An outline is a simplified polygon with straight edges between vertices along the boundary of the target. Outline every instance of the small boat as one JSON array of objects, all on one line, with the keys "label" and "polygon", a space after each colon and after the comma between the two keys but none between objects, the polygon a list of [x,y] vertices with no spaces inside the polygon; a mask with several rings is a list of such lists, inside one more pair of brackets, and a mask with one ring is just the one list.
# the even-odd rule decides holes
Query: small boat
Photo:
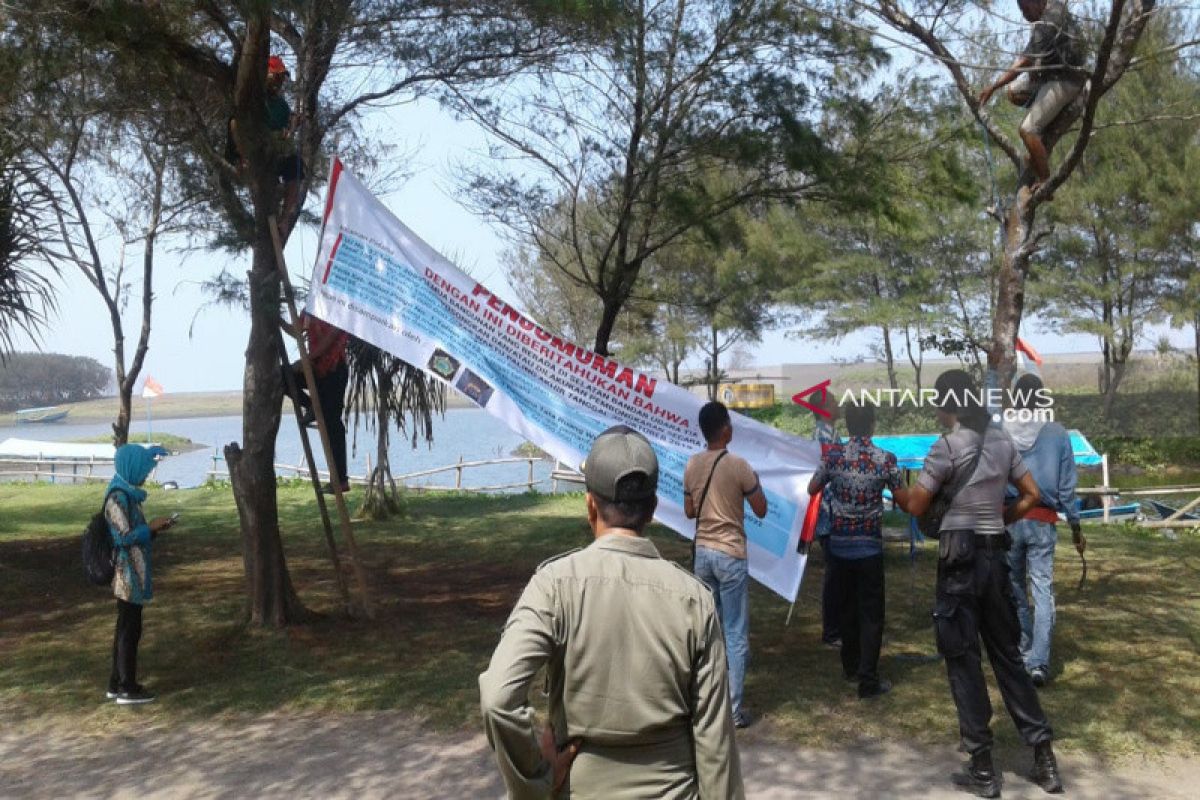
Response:
[{"label": "small boat", "polygon": [[68,416],[69,410],[60,408],[56,406],[17,410],[15,414],[17,424],[37,423],[51,423],[60,421]]},{"label": "small boat", "polygon": [[[1151,506],[1161,519],[1165,520],[1178,513],[1179,509],[1173,507],[1165,503],[1154,500],[1145,501]],[[1200,522],[1200,514],[1192,513],[1185,513],[1178,518],[1182,520]]]},{"label": "small boat", "polygon": [[[1133,502],[1118,505],[1116,504],[1109,506],[1108,515],[1109,522],[1130,522],[1137,521],[1141,515],[1141,504],[1137,502]],[[1076,500],[1080,521],[1099,522],[1104,520],[1104,509],[1100,506],[1083,508],[1083,502]],[[1066,517],[1063,513],[1059,512],[1059,519],[1065,521]]]},{"label": "small boat", "polygon": [[[1108,510],[1108,517],[1110,522],[1136,521],[1141,513],[1141,504],[1136,502],[1119,505],[1111,505]],[[1081,520],[1096,521],[1102,521],[1104,517],[1104,508],[1082,509],[1079,514]]]}]

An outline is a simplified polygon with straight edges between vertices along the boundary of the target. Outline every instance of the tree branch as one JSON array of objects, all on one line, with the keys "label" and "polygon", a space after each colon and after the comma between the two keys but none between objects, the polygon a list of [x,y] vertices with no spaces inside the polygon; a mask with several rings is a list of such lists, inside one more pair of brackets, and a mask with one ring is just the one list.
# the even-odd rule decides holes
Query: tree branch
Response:
[{"label": "tree branch", "polygon": [[1062,185],[1078,166],[1087,147],[1092,133],[1096,111],[1101,97],[1111,89],[1124,74],[1134,51],[1157,0],[1135,0],[1129,20],[1122,24],[1126,0],[1114,0],[1103,38],[1097,52],[1097,61],[1090,80],[1091,88],[1088,94],[1080,121],[1080,129],[1070,152],[1051,177],[1029,199],[1029,208],[1033,208],[1050,197],[1057,188]]},{"label": "tree branch", "polygon": [[965,73],[962,64],[951,52],[942,40],[902,10],[891,0],[879,0],[877,7],[856,3],[895,28],[920,41],[934,58],[941,62],[950,74],[956,87],[966,103],[970,111],[1019,171],[1024,160],[1014,143],[998,129],[978,102],[978,98]]}]

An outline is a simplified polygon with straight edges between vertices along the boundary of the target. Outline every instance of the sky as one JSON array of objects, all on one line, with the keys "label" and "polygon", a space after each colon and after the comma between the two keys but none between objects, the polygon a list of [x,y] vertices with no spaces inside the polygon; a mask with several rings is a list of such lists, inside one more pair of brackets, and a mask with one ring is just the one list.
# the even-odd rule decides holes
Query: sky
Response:
[{"label": "sky", "polygon": [[[365,122],[377,130],[404,131],[396,156],[406,160],[402,171],[410,177],[382,200],[410,228],[496,294],[515,301],[515,295],[507,281],[502,256],[508,245],[502,234],[458,203],[452,167],[465,159],[483,157],[484,135],[470,123],[458,121],[429,100],[377,112]],[[232,274],[243,274],[249,267],[248,255],[233,259],[220,252],[161,252],[156,269],[154,317],[150,348],[141,377],[153,376],[169,393],[240,389],[249,321],[241,310],[207,307],[198,283],[227,267]],[[77,270],[59,280],[58,310],[39,338],[43,351],[89,356],[112,368],[112,332],[100,297]],[[751,346],[753,364],[767,367],[788,363],[817,363],[868,358],[876,337],[869,333],[854,334],[839,341],[797,339],[782,330],[768,333],[760,344]],[[1062,336],[1040,331],[1036,322],[1022,334],[1041,353],[1097,352],[1097,340],[1088,336]],[[316,249],[316,230],[299,228],[292,236],[285,255],[294,280],[310,272]],[[1165,332],[1179,348],[1190,345],[1190,331],[1155,328],[1147,332],[1143,346],[1148,348]],[[135,284],[126,319],[127,337],[137,336],[140,287]],[[108,259],[116,259],[118,242],[108,240],[101,245]],[[324,191],[307,197],[308,209],[320,209]],[[125,253],[129,264],[140,263],[140,252],[132,249]],[[17,349],[35,349],[28,339],[18,342]]]}]

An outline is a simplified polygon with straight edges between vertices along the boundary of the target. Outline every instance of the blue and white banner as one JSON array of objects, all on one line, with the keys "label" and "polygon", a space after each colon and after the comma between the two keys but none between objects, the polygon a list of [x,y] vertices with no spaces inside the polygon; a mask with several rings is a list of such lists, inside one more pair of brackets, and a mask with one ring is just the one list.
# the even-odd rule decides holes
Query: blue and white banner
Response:
[{"label": "blue and white banner", "polygon": [[[703,400],[683,389],[554,335],[475,281],[417,237],[337,161],[331,171],[323,228],[308,301],[308,312],[436,376],[557,459],[578,468],[596,435],[615,424],[625,424],[648,436],[660,460],[658,520],[691,539],[695,524],[684,517],[682,477],[688,456],[706,447],[696,421]],[[732,451],[744,457],[758,473],[770,508],[764,520],[746,514],[751,576],[788,600],[795,600],[806,559],[796,551],[808,499],[806,486],[820,459],[819,445],[735,414]]]}]

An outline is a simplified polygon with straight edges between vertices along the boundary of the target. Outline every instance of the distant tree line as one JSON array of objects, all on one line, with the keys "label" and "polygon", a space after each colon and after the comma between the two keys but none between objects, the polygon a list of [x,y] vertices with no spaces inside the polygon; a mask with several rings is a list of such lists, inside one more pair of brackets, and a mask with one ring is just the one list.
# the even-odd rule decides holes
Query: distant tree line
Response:
[{"label": "distant tree line", "polygon": [[9,412],[24,408],[56,405],[61,403],[76,402],[102,397],[111,387],[113,382],[112,371],[92,358],[48,353],[19,352],[10,354],[0,366],[0,411]]}]

